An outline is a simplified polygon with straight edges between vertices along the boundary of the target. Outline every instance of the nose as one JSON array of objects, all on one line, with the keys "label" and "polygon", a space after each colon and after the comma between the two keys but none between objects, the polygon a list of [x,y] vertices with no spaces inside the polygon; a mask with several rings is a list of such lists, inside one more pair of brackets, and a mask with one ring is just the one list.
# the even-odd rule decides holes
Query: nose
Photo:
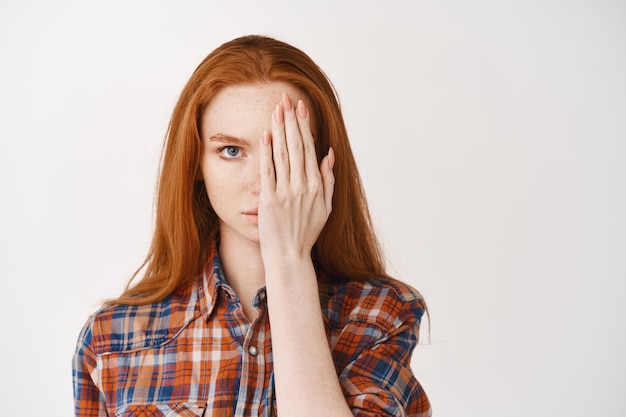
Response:
[{"label": "nose", "polygon": [[258,158],[254,158],[251,164],[249,164],[249,170],[248,174],[249,182],[249,186],[254,195],[258,195],[260,192],[261,181],[260,180],[260,164]]}]

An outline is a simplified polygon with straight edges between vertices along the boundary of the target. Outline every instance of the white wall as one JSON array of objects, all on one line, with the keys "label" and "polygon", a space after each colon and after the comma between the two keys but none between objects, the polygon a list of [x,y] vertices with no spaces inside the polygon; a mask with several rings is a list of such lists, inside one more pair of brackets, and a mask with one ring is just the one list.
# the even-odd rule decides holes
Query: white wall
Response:
[{"label": "white wall", "polygon": [[258,33],[276,36],[305,50],[324,68],[338,89],[375,220],[396,274],[423,291],[432,314],[431,343],[417,348],[414,368],[431,399],[436,416],[626,416],[626,303],[622,300],[626,285],[626,5],[619,1],[466,1],[322,2],[131,2],[61,1],[3,2],[0,7],[0,322],[3,335],[0,347],[1,415],[22,415],[25,411],[57,416],[72,414],[70,361],[79,328],[102,299],[117,295],[147,250],[151,232],[153,191],[160,148],[170,112],[184,83],[200,60],[218,44],[240,35]]}]

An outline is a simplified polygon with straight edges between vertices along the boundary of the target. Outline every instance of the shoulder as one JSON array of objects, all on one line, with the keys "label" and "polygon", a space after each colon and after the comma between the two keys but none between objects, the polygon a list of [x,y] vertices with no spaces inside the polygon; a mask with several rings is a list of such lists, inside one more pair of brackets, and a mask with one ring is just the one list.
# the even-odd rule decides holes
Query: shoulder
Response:
[{"label": "shoulder", "polygon": [[419,325],[420,320],[426,308],[423,298],[417,290],[408,284],[392,279],[381,279],[362,281],[349,281],[341,283],[325,282],[320,282],[320,297],[324,313],[330,325],[335,325],[342,327],[346,322],[353,321],[365,322],[376,325],[387,331],[406,325]]},{"label": "shoulder", "polygon": [[190,285],[155,303],[143,305],[106,305],[90,316],[82,334],[89,334],[91,348],[96,355],[108,353],[136,350],[158,346],[172,339],[196,317],[200,314],[197,285]]}]

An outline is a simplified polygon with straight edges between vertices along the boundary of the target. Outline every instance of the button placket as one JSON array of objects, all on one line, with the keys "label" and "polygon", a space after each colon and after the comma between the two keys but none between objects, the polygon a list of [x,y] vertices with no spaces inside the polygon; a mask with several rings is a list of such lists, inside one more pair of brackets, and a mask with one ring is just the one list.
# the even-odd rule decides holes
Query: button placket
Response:
[{"label": "button placket", "polygon": [[264,376],[266,372],[266,368],[263,339],[265,333],[266,317],[262,314],[251,323],[246,333],[243,345],[243,352],[241,360],[242,364],[239,395],[237,401],[235,415],[248,415],[255,416],[259,415],[259,410],[254,410],[250,413],[249,405],[254,401],[253,399],[263,396],[264,387],[263,380],[260,376]]}]

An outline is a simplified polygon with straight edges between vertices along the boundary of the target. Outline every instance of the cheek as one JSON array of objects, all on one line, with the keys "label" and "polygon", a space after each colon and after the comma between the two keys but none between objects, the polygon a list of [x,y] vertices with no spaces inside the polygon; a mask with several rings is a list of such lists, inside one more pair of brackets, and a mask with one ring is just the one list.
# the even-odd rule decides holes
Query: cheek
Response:
[{"label": "cheek", "polygon": [[217,210],[222,206],[229,201],[232,201],[234,191],[236,187],[227,180],[227,177],[217,176],[213,173],[211,173],[204,171],[204,182],[209,200],[214,209]]}]

